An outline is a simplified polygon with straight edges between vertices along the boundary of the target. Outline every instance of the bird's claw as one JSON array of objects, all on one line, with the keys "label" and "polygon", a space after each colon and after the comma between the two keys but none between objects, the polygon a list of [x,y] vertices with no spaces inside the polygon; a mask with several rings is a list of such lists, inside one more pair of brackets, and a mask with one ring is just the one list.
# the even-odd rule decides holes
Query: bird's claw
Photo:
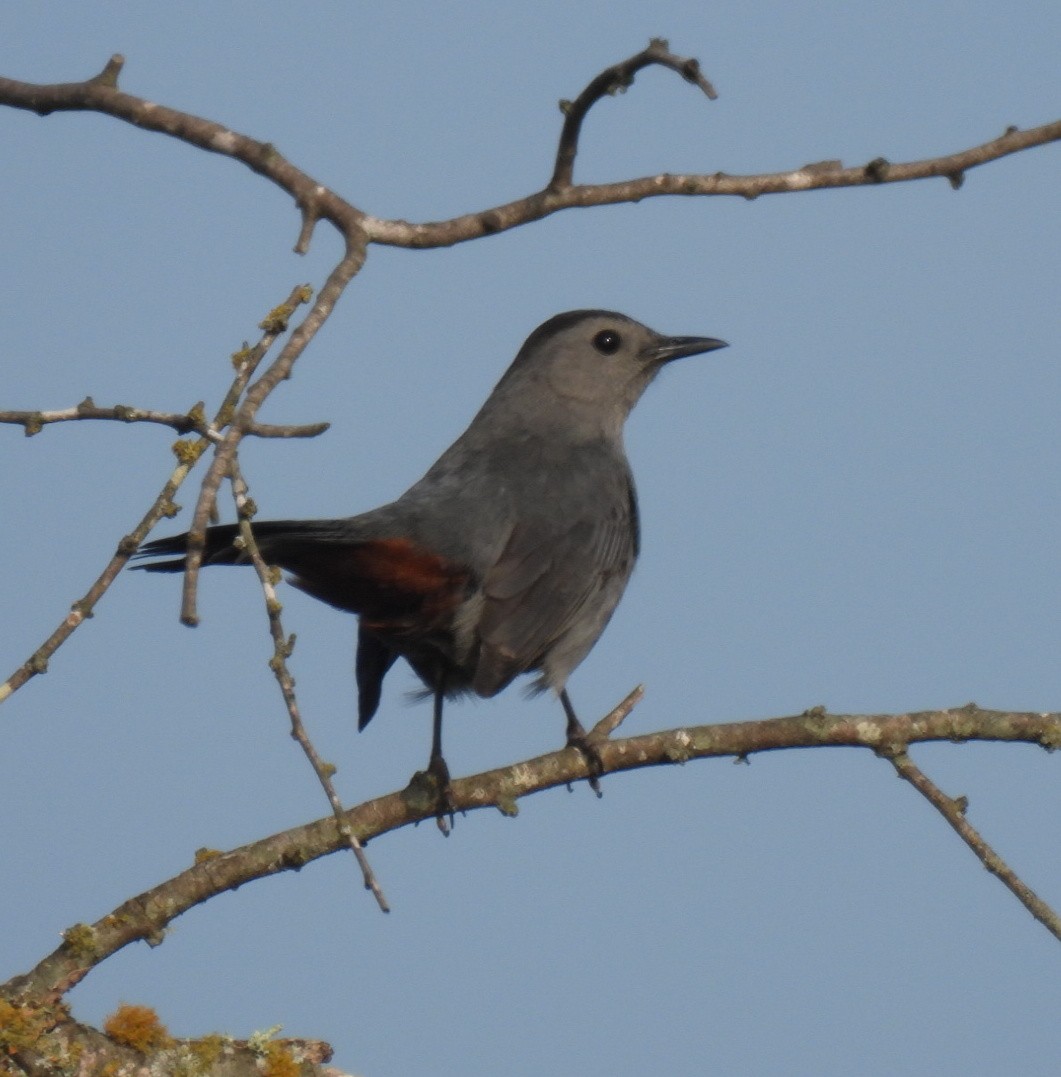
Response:
[{"label": "bird's claw", "polygon": [[584,729],[580,728],[576,730],[569,730],[567,737],[567,746],[578,751],[586,761],[589,771],[588,784],[599,799],[603,796],[599,779],[604,775],[605,771],[602,757],[598,747],[592,742]]},{"label": "bird's claw", "polygon": [[443,756],[439,755],[431,758],[427,772],[435,786],[436,808],[436,824],[443,835],[448,836],[453,829],[456,807],[453,800],[450,775],[448,767]]},{"label": "bird's claw", "polygon": [[457,808],[453,798],[449,772],[443,757],[433,757],[425,771],[416,771],[402,795],[413,810],[419,812],[433,812],[439,830],[446,836],[450,833]]}]

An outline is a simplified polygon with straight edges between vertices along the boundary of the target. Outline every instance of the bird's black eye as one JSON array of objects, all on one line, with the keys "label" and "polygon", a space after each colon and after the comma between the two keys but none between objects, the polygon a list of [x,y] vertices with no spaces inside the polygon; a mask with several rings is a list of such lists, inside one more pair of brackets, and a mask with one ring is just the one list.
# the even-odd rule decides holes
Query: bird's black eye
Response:
[{"label": "bird's black eye", "polygon": [[593,339],[593,345],[599,352],[605,355],[614,355],[620,347],[622,342],[620,335],[615,330],[601,330]]}]

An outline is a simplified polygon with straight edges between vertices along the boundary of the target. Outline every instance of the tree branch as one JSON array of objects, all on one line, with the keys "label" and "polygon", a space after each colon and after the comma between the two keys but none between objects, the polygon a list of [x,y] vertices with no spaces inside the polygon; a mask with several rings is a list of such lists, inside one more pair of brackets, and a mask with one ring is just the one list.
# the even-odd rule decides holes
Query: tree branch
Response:
[{"label": "tree branch", "polygon": [[[0,78],[0,104],[33,111],[44,117],[56,111],[94,111],[113,116],[143,129],[168,135],[207,151],[234,158],[290,194],[309,219],[327,218],[344,234],[350,236],[356,232],[361,215],[358,210],[287,161],[272,144],[258,141],[211,121],[126,94],[117,88],[118,77],[124,64],[124,56],[114,55],[100,74],[84,82],[40,85]],[[305,229],[299,243],[309,242]]]},{"label": "tree branch", "polygon": [[[199,402],[186,413],[159,412],[120,404],[109,407],[98,407],[91,397],[86,397],[82,402],[71,408],[47,411],[37,410],[0,410],[0,423],[23,426],[27,437],[37,435],[45,425],[70,421],[93,420],[116,421],[124,423],[152,423],[170,427],[182,435],[194,432],[215,441],[219,436],[211,431],[203,413],[203,403]],[[264,438],[309,438],[318,436],[329,429],[331,423],[324,422],[311,424],[253,424],[244,434]]]},{"label": "tree branch", "polygon": [[172,498],[209,445],[223,441],[219,430],[232,421],[234,411],[249,379],[280,331],[277,321],[280,312],[293,310],[297,304],[308,299],[306,286],[300,285],[294,289],[288,300],[269,315],[263,324],[269,326],[255,348],[243,348],[232,357],[237,371],[211,424],[206,423],[197,406],[189,414],[200,434],[196,439],[178,441],[172,446],[178,462],[152,505],[133,530],[119,541],[116,552],[85,594],[72,605],[71,611],[37,650],[0,685],[0,703],[37,675],[47,671],[50,659],[58,649],[87,618],[91,617],[95,607],[152,529],[161,519],[174,517],[178,510]]},{"label": "tree branch", "polygon": [[719,172],[711,174],[661,174],[613,183],[575,186],[553,191],[548,189],[506,204],[443,221],[419,224],[366,217],[364,226],[372,242],[400,247],[429,248],[448,246],[485,235],[503,232],[565,209],[639,202],[647,198],[666,196],[736,196],[751,200],[766,194],[792,193],[830,188],[869,186],[931,178],[946,178],[956,188],[966,171],[1013,153],[1061,140],[1061,120],[1023,131],[1010,127],[998,138],[953,154],[893,165],[880,157],[865,165],[844,168],[838,161],[806,165],[791,171],[740,176]]},{"label": "tree branch", "polygon": [[[290,377],[293,365],[331,313],[342,292],[364,264],[366,248],[359,230],[348,244],[343,258],[333,269],[306,316],[293,332],[277,357],[257,381],[249,386],[223,439],[216,445],[214,458],[204,477],[188,533],[187,553],[182,595],[181,622],[193,626],[198,623],[196,596],[198,576],[205,546],[205,535],[222,481],[227,476],[245,429],[254,426],[259,408],[280,382]],[[309,301],[308,287],[276,309],[261,324],[266,333],[261,346],[268,347],[279,333],[285,331],[298,302]],[[253,372],[252,366],[241,384],[237,399]]]},{"label": "tree branch", "polygon": [[762,195],[843,187],[869,186],[931,178],[946,178],[956,190],[969,170],[1008,155],[1061,139],[1061,119],[1023,131],[1010,126],[999,138],[947,155],[893,165],[881,156],[865,164],[846,168],[837,161],[821,162],[786,171],[742,176],[724,173],[662,174],[604,184],[570,185],[581,122],[590,107],[612,88],[628,84],[639,68],[655,63],[674,70],[712,96],[713,90],[700,73],[698,61],[671,55],[662,41],[655,40],[647,49],[595,76],[567,111],[551,180],[545,188],[508,203],[437,222],[417,223],[368,215],[288,162],[271,144],[259,142],[216,123],[134,97],[115,88],[122,57],[111,58],[109,79],[100,76],[81,83],[38,85],[0,77],[0,103],[45,114],[62,110],[95,110],[237,160],[290,193],[299,208],[303,221],[295,250],[306,251],[316,220],[327,219],[356,247],[371,243],[418,249],[445,247],[515,228],[568,208],[609,205],[665,196],[738,196],[750,200]]},{"label": "tree branch", "polygon": [[72,604],[70,611],[40,647],[0,685],[0,704],[35,676],[47,672],[50,659],[59,648],[85,620],[91,617],[95,606],[106,592],[151,530],[161,519],[174,517],[178,510],[172,498],[209,443],[208,438],[202,437],[194,442],[178,442],[175,447],[178,463],[152,505],[131,532],[122,538],[115,553],[105,567],[83,596]]},{"label": "tree branch", "polygon": [[554,171],[547,189],[556,190],[571,186],[578,140],[583,120],[591,107],[605,96],[625,92],[633,83],[636,72],[649,65],[657,64],[678,72],[688,81],[698,85],[711,100],[717,99],[717,93],[700,70],[699,61],[693,58],[683,58],[670,53],[668,44],[664,39],[651,39],[649,46],[642,52],[606,69],[592,80],[574,101],[561,101],[560,106],[565,118],[558,148]]},{"label": "tree branch", "polygon": [[281,619],[282,605],[276,593],[275,585],[281,572],[267,565],[254,536],[251,520],[256,510],[238,464],[238,459],[233,458],[230,467],[230,480],[239,518],[240,537],[262,586],[270,632],[274,648],[269,664],[280,689],[290,719],[292,737],[299,745],[314,771],[331,806],[340,838],[351,849],[361,870],[365,888],[372,893],[380,909],[385,913],[391,910],[359,840],[351,829],[332,779],[336,768],[322,759],[305,729],[295,691],[295,682],[286,662],[293,650],[295,637],[286,635]]},{"label": "tree branch", "polygon": [[[0,103],[46,115],[55,111],[92,110],[237,160],[290,194],[302,217],[295,250],[306,251],[318,220],[328,220],[346,239],[346,251],[308,313],[271,365],[252,383],[263,357],[308,293],[300,288],[263,323],[264,337],[257,347],[237,353],[237,374],[212,425],[205,422],[199,404],[185,415],[124,407],[97,408],[90,398],[72,410],[45,412],[0,412],[0,422],[17,423],[30,435],[49,423],[91,418],[163,424],[199,438],[177,444],[178,465],[141,523],[122,542],[105,570],[50,638],[0,688],[0,701],[46,667],[49,658],[86,617],[156,521],[177,511],[171,496],[200,456],[212,444],[215,455],[204,479],[191,527],[182,619],[196,624],[196,584],[204,534],[221,482],[230,477],[238,486],[237,451],[243,436],[311,436],[325,428],[258,425],[259,406],[285,377],[363,264],[370,242],[413,249],[444,247],[515,228],[568,208],[609,205],[662,196],[738,196],[749,200],[767,194],[944,178],[958,190],[967,171],[1005,156],[1061,139],[1061,120],[1023,131],[1011,126],[999,138],[947,155],[893,165],[881,157],[852,168],[832,160],[781,172],[741,176],[723,173],[662,174],[602,184],[574,185],[573,175],[582,125],[592,106],[607,94],[627,89],[638,70],[653,64],[670,69],[715,97],[696,60],[671,55],[665,41],[653,40],[647,49],[602,71],[565,109],[550,183],[516,201],[437,222],[413,223],[370,216],[292,165],[274,147],[213,122],[123,93],[116,87],[124,60],[116,55],[96,77],[77,83],[38,85],[0,78]],[[908,759],[907,746],[924,741],[973,739],[1030,742],[1051,749],[1061,746],[1061,715],[988,711],[975,707],[897,715],[831,716],[818,708],[790,718],[678,729],[614,741],[608,739],[640,697],[637,689],[591,732],[605,773],[797,747],[858,746],[877,752],[936,806],[980,858],[1059,939],[1059,917],[1019,879],[965,820],[965,803],[947,797]],[[357,851],[366,840],[435,815],[436,799],[415,777],[406,789],[342,812],[331,790],[335,815],[225,853],[203,851],[190,869],[129,901],[95,923],[68,928],[61,946],[28,973],[4,985],[3,994],[36,1004],[54,1002],[102,961],[136,939],[159,944],[170,922],[193,906],[250,881],[300,866],[349,844]],[[514,816],[521,796],[591,777],[581,752],[564,750],[453,782],[453,804],[462,812],[490,806]],[[278,656],[286,643],[279,620],[271,619]],[[294,730],[298,710],[289,705]],[[317,759],[318,778],[328,768]],[[277,673],[285,694],[285,670]]]},{"label": "tree branch", "polygon": [[[619,740],[597,740],[604,773],[684,763],[694,759],[733,756],[742,759],[756,752],[830,746],[863,747],[893,759],[913,742],[982,740],[1034,743],[1050,750],[1061,746],[1061,713],[988,711],[971,704],[957,709],[889,715],[828,715],[819,707],[796,716],[759,721],[687,727]],[[139,939],[158,946],[170,922],[193,906],[259,878],[300,867],[345,846],[331,816],[226,852],[201,851],[193,868],[126,902],[92,925],[78,924],[64,932],[64,942],[31,971],[6,983],[2,993],[15,1001],[39,1003],[53,1001],[83,979],[92,968],[123,947]],[[452,782],[455,809],[464,812],[493,807],[508,815],[517,815],[517,800],[532,793],[590,778],[590,768],[581,752],[569,748]],[[351,830],[363,844],[390,831],[434,817],[438,805],[415,777],[406,789],[361,804],[344,813]],[[613,713],[629,711],[631,695]],[[605,728],[615,720],[609,714],[597,728]]]},{"label": "tree branch", "polygon": [[988,871],[1000,879],[1037,920],[1041,922],[1057,939],[1061,940],[1061,917],[1025,883],[1016,874],[982,837],[966,818],[968,803],[965,797],[949,798],[914,764],[905,750],[881,752],[893,763],[899,776],[908,782],[932,804],[966,843]]}]

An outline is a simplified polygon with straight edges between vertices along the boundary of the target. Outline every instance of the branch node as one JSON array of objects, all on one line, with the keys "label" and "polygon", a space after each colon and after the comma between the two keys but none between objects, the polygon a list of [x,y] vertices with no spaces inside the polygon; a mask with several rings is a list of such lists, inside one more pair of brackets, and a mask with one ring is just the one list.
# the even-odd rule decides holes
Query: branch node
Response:
[{"label": "branch node", "polygon": [[99,73],[87,81],[91,85],[104,86],[117,89],[118,83],[118,77],[124,65],[125,59],[122,54],[114,54],[107,62],[105,66]]},{"label": "branch node", "polygon": [[877,157],[868,163],[864,168],[864,173],[868,179],[875,183],[881,183],[885,181],[890,163],[885,157]]},{"label": "branch node", "polygon": [[304,255],[308,253],[314,231],[319,218],[319,214],[315,202],[308,199],[299,203],[301,218],[301,228],[293,249],[296,254]]},{"label": "branch node", "polygon": [[678,73],[684,79],[700,87],[710,100],[717,97],[715,90],[701,72],[699,62],[694,58],[683,58],[670,53],[667,40],[655,37],[643,51],[607,68],[590,81],[574,101],[560,100],[560,109],[565,118],[557,150],[553,174],[545,190],[558,191],[572,186],[574,161],[577,154],[581,126],[590,108],[604,96],[622,93],[633,84],[636,73],[643,68],[655,64],[666,67]]},{"label": "branch node", "polygon": [[488,211],[481,214],[480,219],[483,235],[490,235],[498,232],[504,227],[504,222],[500,214],[495,211]]},{"label": "branch node", "polygon": [[625,719],[644,696],[644,685],[638,685],[610,712],[597,722],[589,733],[587,740],[596,741],[608,739]]}]

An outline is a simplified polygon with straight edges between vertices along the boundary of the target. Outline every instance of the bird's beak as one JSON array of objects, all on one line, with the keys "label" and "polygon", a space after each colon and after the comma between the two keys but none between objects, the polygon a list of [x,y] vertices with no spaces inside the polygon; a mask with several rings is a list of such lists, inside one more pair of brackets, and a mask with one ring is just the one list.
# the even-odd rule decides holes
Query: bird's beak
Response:
[{"label": "bird's beak", "polygon": [[716,338],[689,336],[663,337],[657,344],[647,348],[646,357],[649,361],[664,363],[677,359],[704,353],[727,347],[727,342]]}]

